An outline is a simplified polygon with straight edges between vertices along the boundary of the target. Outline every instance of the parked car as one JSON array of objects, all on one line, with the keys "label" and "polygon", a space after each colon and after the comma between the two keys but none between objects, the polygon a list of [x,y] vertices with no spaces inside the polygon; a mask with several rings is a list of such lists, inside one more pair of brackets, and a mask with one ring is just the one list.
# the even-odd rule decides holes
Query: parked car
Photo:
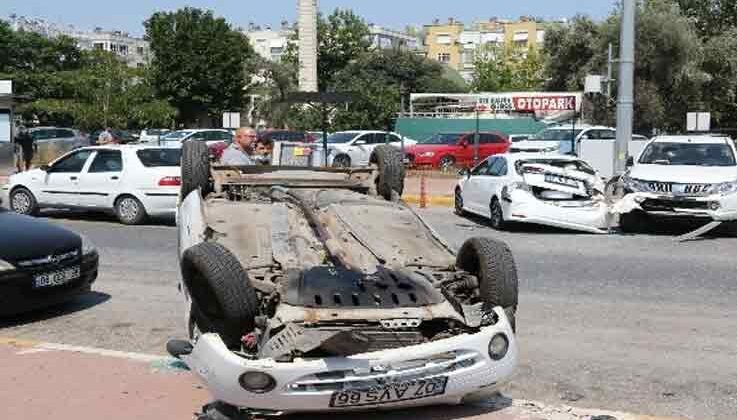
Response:
[{"label": "parked car", "polygon": [[158,143],[161,136],[165,135],[172,130],[166,129],[145,129],[140,132],[139,142],[144,143]]},{"label": "parked car", "polygon": [[513,135],[509,135],[508,137],[511,143],[527,140],[533,135],[529,134],[515,134]]},{"label": "parked car", "polygon": [[20,214],[33,215],[43,208],[78,208],[113,212],[123,224],[140,224],[149,216],[174,216],[181,181],[180,174],[181,149],[136,145],[113,145],[81,148],[66,154],[47,166],[11,176],[4,189],[9,198],[8,202],[11,209]]},{"label": "parked car", "polygon": [[627,171],[623,177],[626,195],[615,207],[615,211],[620,214],[620,228],[626,232],[638,232],[646,229],[657,219],[677,219],[731,221],[737,220],[737,165],[735,144],[728,136],[684,135],[680,136],[659,136],[651,140],[637,158],[630,158]]},{"label": "parked car", "polygon": [[[139,137],[133,132],[128,130],[112,129],[110,131],[114,140],[115,144],[124,144],[135,143],[139,141]],[[89,143],[92,145],[97,145],[100,134],[105,130],[96,130],[90,135],[90,139]]]},{"label": "parked car", "polygon": [[[402,144],[402,137],[398,134],[392,132],[374,131],[342,131],[330,135],[327,140],[328,146],[328,164],[334,167],[339,167],[344,168],[353,166],[358,167],[363,166],[367,166],[373,151],[376,146],[387,143],[399,148]],[[404,137],[404,146],[408,147],[417,143],[417,141]]]},{"label": "parked car", "polygon": [[251,411],[286,414],[358,409],[371,410],[454,403],[490,395],[514,373],[519,359],[514,329],[519,284],[513,256],[507,244],[489,237],[469,238],[457,253],[447,246],[415,211],[396,198],[403,190],[404,176],[400,151],[389,145],[377,145],[367,160],[379,162],[375,167],[326,171],[277,167],[241,167],[239,172],[207,165],[205,145],[189,142],[184,144],[182,198],[178,213],[178,258],[182,273],[180,285],[189,339],[168,341],[168,353],[182,360],[204,384],[217,402],[204,408],[206,418],[239,418]]},{"label": "parked car", "polygon": [[90,291],[98,275],[98,254],[93,244],[85,238],[61,227],[30,217],[14,213],[0,207],[0,277],[0,316],[14,315],[63,303]]},{"label": "parked car", "polygon": [[515,142],[510,148],[510,152],[526,152],[530,153],[545,152],[554,152],[558,154],[570,154],[577,153],[580,142],[587,140],[612,140],[616,138],[616,129],[609,127],[602,126],[574,125],[569,124],[550,127],[540,131],[526,140]]},{"label": "parked car", "polygon": [[[315,142],[322,142],[324,134],[326,134],[321,131],[308,131],[307,133],[313,137]],[[329,136],[333,133],[328,132],[327,135],[328,136]]]},{"label": "parked car", "polygon": [[607,214],[609,209],[604,196],[604,184],[595,171],[587,162],[571,156],[558,156],[550,154],[509,153],[490,157],[472,169],[463,171],[455,191],[455,209],[458,214],[472,213],[489,219],[491,227],[503,230],[510,222],[539,224],[594,233],[605,233],[607,229]]},{"label": "parked car", "polygon": [[311,143],[315,141],[315,137],[310,134],[306,132],[299,131],[277,130],[268,130],[266,131],[262,131],[258,133],[259,140],[260,139],[270,140],[274,142],[282,141]]},{"label": "parked car", "polygon": [[232,141],[233,137],[233,133],[227,129],[188,129],[175,131],[162,136],[160,139],[160,144],[166,146],[173,146],[180,147],[186,141],[198,141],[205,142],[208,146],[219,142]]},{"label": "parked car", "polygon": [[[446,133],[438,134],[407,148],[405,160],[413,167],[428,167],[437,168],[446,171],[456,166],[468,167],[474,165],[475,143],[475,133]],[[481,161],[489,156],[507,152],[510,146],[508,138],[503,133],[483,132],[479,134],[479,143],[478,156]]]},{"label": "parked car", "polygon": [[76,148],[86,146],[90,144],[90,139],[77,130],[69,128],[47,127],[35,127],[28,130],[36,146],[36,158],[39,162],[44,163],[50,162],[63,154]]}]

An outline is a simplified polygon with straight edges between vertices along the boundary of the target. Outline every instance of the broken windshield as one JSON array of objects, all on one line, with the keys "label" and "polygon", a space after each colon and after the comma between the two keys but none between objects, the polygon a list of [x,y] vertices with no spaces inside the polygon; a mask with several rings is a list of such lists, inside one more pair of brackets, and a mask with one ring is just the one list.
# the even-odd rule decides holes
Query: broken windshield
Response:
[{"label": "broken windshield", "polygon": [[667,165],[706,166],[735,166],[735,158],[731,149],[727,144],[711,143],[676,143],[656,142],[649,145],[642,154],[639,163],[644,164]]}]

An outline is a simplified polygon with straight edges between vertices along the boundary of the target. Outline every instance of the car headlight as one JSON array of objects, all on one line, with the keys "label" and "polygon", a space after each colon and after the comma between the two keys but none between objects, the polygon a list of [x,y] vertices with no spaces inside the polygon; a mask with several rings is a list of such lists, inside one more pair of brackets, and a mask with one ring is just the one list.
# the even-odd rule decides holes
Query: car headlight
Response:
[{"label": "car headlight", "polygon": [[431,158],[435,156],[435,152],[429,151],[431,152],[423,152],[419,154],[420,157],[427,158]]},{"label": "car headlight", "polygon": [[93,242],[88,238],[84,235],[78,235],[81,237],[82,241],[82,254],[84,255],[88,255],[97,252],[97,249]]},{"label": "car headlight", "polygon": [[737,181],[733,181],[729,182],[726,182],[714,185],[709,191],[711,194],[728,195],[737,193]]},{"label": "car headlight", "polygon": [[5,272],[13,271],[17,268],[5,260],[0,259],[0,273]]},{"label": "car headlight", "polygon": [[646,182],[626,176],[622,178],[623,184],[625,188],[634,192],[649,192],[650,190],[649,186]]},{"label": "car headlight", "polygon": [[497,333],[499,334],[494,335],[490,341],[488,347],[488,351],[489,355],[492,360],[498,361],[504,358],[508,352],[509,346],[509,341],[506,335],[502,333]]}]

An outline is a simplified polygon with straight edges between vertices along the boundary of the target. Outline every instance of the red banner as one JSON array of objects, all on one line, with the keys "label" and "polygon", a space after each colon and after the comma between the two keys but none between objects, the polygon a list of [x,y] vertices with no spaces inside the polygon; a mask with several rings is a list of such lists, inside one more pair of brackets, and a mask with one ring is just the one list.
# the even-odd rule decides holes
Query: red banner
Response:
[{"label": "red banner", "polygon": [[530,96],[528,97],[514,97],[513,100],[515,110],[519,112],[550,111],[576,111],[576,96],[542,96],[538,97]]}]

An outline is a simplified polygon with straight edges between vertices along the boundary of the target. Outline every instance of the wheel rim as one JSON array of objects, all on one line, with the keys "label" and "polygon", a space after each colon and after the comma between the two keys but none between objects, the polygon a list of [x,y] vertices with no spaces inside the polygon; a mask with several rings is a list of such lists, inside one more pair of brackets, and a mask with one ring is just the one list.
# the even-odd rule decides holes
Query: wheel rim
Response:
[{"label": "wheel rim", "polygon": [[18,192],[13,195],[13,198],[11,204],[14,211],[21,214],[28,214],[31,209],[31,200],[27,193],[23,192]]},{"label": "wheel rim", "polygon": [[119,207],[119,211],[120,215],[123,219],[127,221],[131,221],[135,220],[138,216],[140,211],[139,207],[135,200],[131,198],[125,198],[120,201]]},{"label": "wheel rim", "polygon": [[440,163],[440,167],[442,171],[446,171],[450,170],[453,166],[454,164],[454,160],[449,157],[445,157],[441,159]]},{"label": "wheel rim", "polygon": [[462,196],[460,190],[457,190],[455,194],[455,206],[456,212],[460,213],[461,212],[463,211],[463,201]]},{"label": "wheel rim", "polygon": [[493,201],[491,205],[491,223],[493,227],[496,227],[501,226],[503,219],[502,210],[497,201]]},{"label": "wheel rim", "polygon": [[350,166],[347,159],[344,157],[342,156],[335,159],[335,166],[339,168],[346,168]]}]

